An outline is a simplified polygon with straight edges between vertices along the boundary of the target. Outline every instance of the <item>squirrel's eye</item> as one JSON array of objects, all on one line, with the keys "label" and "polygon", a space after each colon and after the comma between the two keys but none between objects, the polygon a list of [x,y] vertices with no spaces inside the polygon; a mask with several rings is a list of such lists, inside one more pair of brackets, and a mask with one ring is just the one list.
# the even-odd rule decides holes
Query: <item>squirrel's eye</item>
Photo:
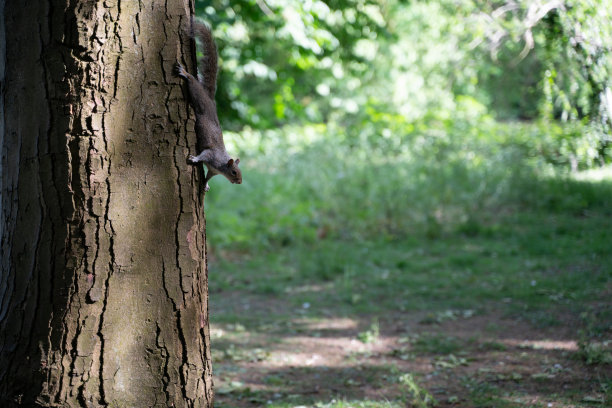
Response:
[{"label": "squirrel's eye", "polygon": [[236,176],[237,172],[236,174],[236,171],[233,170],[232,173],[232,175]]}]

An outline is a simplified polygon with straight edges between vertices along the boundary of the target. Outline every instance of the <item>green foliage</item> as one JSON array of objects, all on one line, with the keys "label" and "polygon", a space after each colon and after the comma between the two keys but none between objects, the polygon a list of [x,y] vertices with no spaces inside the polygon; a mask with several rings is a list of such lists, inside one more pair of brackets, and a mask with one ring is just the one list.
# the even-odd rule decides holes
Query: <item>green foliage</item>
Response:
[{"label": "green foliage", "polygon": [[[569,164],[573,170],[609,161],[612,108],[612,25],[612,4],[603,0],[550,2],[514,1],[505,3],[479,0],[444,0],[421,2],[390,0],[281,1],[277,0],[197,0],[196,13],[213,26],[218,40],[222,65],[217,98],[221,121],[225,129],[241,131],[251,128],[268,130],[291,124],[322,123],[335,126],[340,134],[353,138],[376,137],[390,133],[410,133],[410,127],[429,126],[432,120],[461,120],[466,98],[478,102],[477,117],[497,117],[506,120],[534,120],[542,124],[532,142],[541,144],[543,137],[561,164]],[[479,127],[483,123],[469,123]]]},{"label": "green foliage", "polygon": [[[539,2],[525,0],[497,3],[476,0],[472,1],[461,1],[462,6],[477,7],[479,12],[475,14],[478,28],[473,34],[475,41],[486,42],[495,60],[501,61],[501,70],[480,70],[480,75],[489,85],[498,84],[500,92],[509,92],[509,97],[501,97],[501,101],[493,101],[493,106],[520,117],[532,119],[536,117],[533,101],[539,102],[539,117],[565,121],[582,121],[590,123],[590,147],[598,150],[596,157],[600,160],[608,160],[612,120],[612,27],[609,22],[612,18],[612,4],[604,0],[574,0]],[[498,91],[489,89],[489,95],[495,97],[502,96]],[[577,133],[573,138],[584,139]],[[512,82],[520,86],[512,88]]]},{"label": "green foliage", "polygon": [[218,0],[198,0],[196,4],[196,14],[212,24],[218,41],[222,64],[217,98],[221,121],[226,129],[240,129],[245,125],[265,129],[289,122],[318,121],[326,120],[331,95],[344,85],[344,76],[362,76],[365,70],[364,43],[376,39],[379,33],[384,33],[384,21],[381,14],[381,6],[376,0],[292,1]]}]

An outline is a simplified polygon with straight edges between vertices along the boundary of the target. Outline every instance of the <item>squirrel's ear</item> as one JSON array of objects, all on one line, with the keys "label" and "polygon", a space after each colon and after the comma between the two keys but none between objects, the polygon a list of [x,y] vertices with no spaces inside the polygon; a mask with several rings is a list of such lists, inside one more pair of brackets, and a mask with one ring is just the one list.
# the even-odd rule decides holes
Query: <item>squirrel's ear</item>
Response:
[{"label": "squirrel's ear", "polygon": [[238,165],[240,161],[240,160],[238,157],[235,162],[236,165]]},{"label": "squirrel's ear", "polygon": [[227,161],[227,166],[232,166],[234,162],[234,160],[230,158],[228,162]]}]

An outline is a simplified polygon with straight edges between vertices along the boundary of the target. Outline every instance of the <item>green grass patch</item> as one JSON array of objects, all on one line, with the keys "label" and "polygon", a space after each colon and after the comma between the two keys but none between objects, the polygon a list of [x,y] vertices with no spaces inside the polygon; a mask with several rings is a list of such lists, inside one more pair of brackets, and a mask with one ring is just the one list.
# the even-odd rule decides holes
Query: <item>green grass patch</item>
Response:
[{"label": "green grass patch", "polygon": [[[347,314],[374,313],[386,310],[432,310],[436,313],[448,309],[479,309],[489,301],[503,301],[510,313],[523,315],[536,324],[547,326],[558,324],[559,316],[547,312],[551,310],[582,312],[586,301],[607,300],[605,289],[612,279],[612,251],[603,251],[604,247],[609,247],[612,219],[604,214],[592,214],[588,217],[561,216],[557,214],[521,212],[496,221],[503,226],[504,233],[496,235],[494,239],[484,236],[467,237],[459,233],[449,233],[435,240],[413,237],[401,239],[343,240],[320,240],[278,248],[273,252],[264,251],[231,261],[223,260],[211,265],[211,291],[242,290],[266,296],[284,296],[289,294],[296,309],[306,303],[312,305],[307,312],[315,315],[326,309]],[[610,321],[610,314],[600,313],[595,317]]]},{"label": "green grass patch", "polygon": [[463,349],[465,345],[455,337],[436,334],[425,334],[415,338],[413,345],[415,351],[420,353],[445,354],[455,353]]}]

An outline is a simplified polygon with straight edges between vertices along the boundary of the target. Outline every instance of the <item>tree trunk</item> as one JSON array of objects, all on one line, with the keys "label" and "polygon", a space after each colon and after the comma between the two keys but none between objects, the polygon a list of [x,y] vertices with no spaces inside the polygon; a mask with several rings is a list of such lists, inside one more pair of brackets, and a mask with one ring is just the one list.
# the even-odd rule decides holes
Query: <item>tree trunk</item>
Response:
[{"label": "tree trunk", "polygon": [[212,387],[208,321],[208,297],[203,206],[200,196],[200,175],[185,163],[188,153],[195,151],[194,123],[178,79],[171,72],[177,59],[194,72],[194,46],[184,31],[194,10],[190,0],[121,1],[59,0],[25,2],[17,0],[0,0],[0,136],[1,154],[0,377],[0,406],[127,407],[212,407]]}]

